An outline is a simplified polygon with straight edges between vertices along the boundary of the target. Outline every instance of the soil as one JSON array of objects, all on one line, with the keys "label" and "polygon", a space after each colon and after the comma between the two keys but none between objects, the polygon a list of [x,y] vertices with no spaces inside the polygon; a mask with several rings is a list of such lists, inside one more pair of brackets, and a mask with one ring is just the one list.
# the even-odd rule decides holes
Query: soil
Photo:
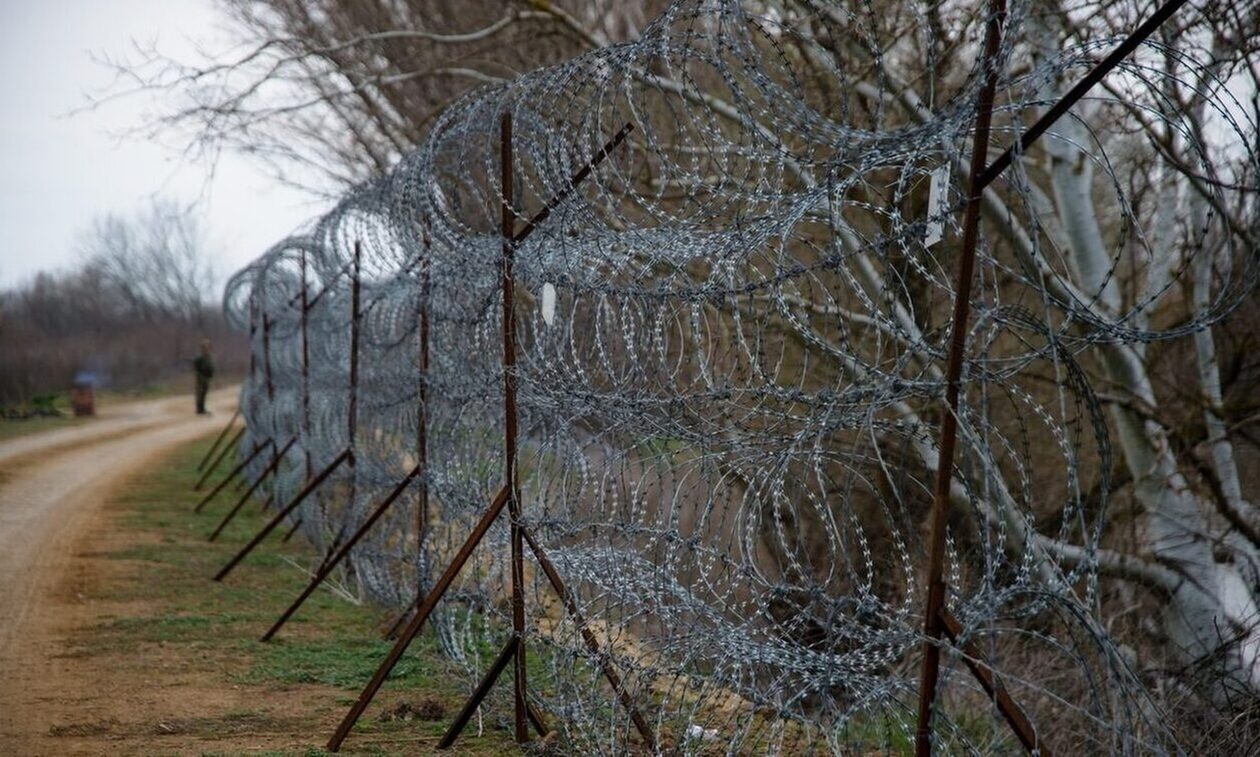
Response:
[{"label": "soil", "polygon": [[[380,624],[390,615],[327,591],[314,594],[277,640],[263,645],[256,638],[308,579],[307,563],[320,558],[305,543],[272,541],[243,563],[227,582],[207,580],[270,516],[258,507],[245,507],[215,543],[205,539],[229,507],[234,491],[194,514],[196,465],[231,414],[235,392],[227,389],[210,396],[214,416],[193,416],[189,397],[114,406],[92,422],[0,441],[0,755],[185,754],[317,754],[392,643],[381,638]],[[448,719],[465,701],[470,683],[464,672],[439,654],[435,639],[419,638],[342,749],[375,754],[435,754]],[[479,714],[460,741],[457,754],[502,754],[515,750],[504,718]],[[499,703],[488,712],[511,712]]]},{"label": "soil", "polygon": [[[0,594],[4,604],[0,623],[0,754],[75,754],[179,752],[189,749],[207,711],[227,712],[238,706],[237,693],[208,676],[180,676],[181,659],[146,650],[143,665],[131,664],[134,650],[121,649],[102,654],[80,655],[73,646],[77,632],[109,619],[140,614],[134,600],[110,601],[105,587],[129,580],[137,566],[103,556],[138,536],[117,528],[102,507],[116,489],[172,447],[217,432],[229,418],[237,393],[229,388],[210,395],[211,416],[195,416],[188,396],[106,407],[95,422],[0,442]],[[259,729],[252,716],[233,723],[214,717],[214,728],[225,735]]]}]

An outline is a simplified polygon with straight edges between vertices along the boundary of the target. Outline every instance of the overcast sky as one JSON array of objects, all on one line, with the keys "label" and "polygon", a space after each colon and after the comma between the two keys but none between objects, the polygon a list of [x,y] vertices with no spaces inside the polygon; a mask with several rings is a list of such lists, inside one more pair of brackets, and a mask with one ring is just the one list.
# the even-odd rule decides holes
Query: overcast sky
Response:
[{"label": "overcast sky", "polygon": [[116,132],[141,124],[152,104],[136,97],[97,111],[70,116],[64,114],[87,103],[86,93],[99,92],[111,82],[111,73],[91,59],[91,53],[127,54],[133,40],[156,43],[165,54],[190,60],[192,40],[203,40],[222,50],[226,25],[211,0],[0,0],[0,70],[6,71],[0,97],[0,289],[27,280],[37,271],[68,267],[77,261],[76,238],[95,216],[110,212],[131,213],[156,192],[184,202],[202,199],[201,208],[215,254],[214,265],[221,280],[319,211],[324,203],[300,191],[280,185],[243,156],[223,155],[209,184],[209,166],[185,163],[174,149],[134,139],[119,140]]}]

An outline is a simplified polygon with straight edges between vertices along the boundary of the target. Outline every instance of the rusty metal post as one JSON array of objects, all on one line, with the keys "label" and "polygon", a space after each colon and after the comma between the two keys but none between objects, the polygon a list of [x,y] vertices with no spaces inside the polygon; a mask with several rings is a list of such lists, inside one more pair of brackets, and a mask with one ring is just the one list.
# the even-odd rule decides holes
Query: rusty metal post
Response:
[{"label": "rusty metal post", "polygon": [[356,441],[358,422],[358,390],[361,326],[361,242],[356,240],[353,250],[353,264],[351,288],[351,304],[349,374],[349,392],[347,414],[347,447],[350,453],[347,462],[349,468],[349,499],[352,510],[357,494],[357,480]]},{"label": "rusty metal post", "polygon": [[256,352],[254,348],[255,338],[257,331],[257,324],[258,308],[256,296],[251,292],[249,304],[249,326],[250,362],[249,375],[251,383],[256,380]]},{"label": "rusty metal post", "polygon": [[302,518],[297,518],[288,532],[284,536],[282,539],[282,543],[287,543],[301,526],[303,522]]},{"label": "rusty metal post", "polygon": [[[358,424],[359,376],[362,310],[361,303],[361,241],[355,240],[351,265],[351,301],[349,375],[347,421],[347,448],[349,452],[347,463],[350,468],[348,478],[348,498],[352,511],[357,498],[357,471],[356,444]],[[317,571],[322,571],[339,546],[349,524],[344,520],[325,553]]]},{"label": "rusty metal post", "polygon": [[416,478],[422,470],[418,464],[371,513],[348,540],[326,560],[304,590],[260,639],[263,643],[269,641],[341,561],[348,555],[351,550]]},{"label": "rusty metal post", "polygon": [[[623,142],[634,129],[634,125],[628,121],[613,137],[603,144],[599,150],[572,176],[564,188],[554,196],[518,230],[510,237],[513,243],[518,244],[526,239],[600,164],[610,156],[613,150]],[[384,635],[385,638],[393,638],[397,632],[407,621],[410,614],[423,598],[424,594],[422,588],[415,598],[405,610],[401,612]],[[426,369],[428,364],[427,339],[427,312],[424,323],[425,348],[423,351]],[[425,301],[427,303],[428,276],[426,270],[424,279]],[[428,230],[426,225],[424,241],[427,252],[429,244]],[[427,488],[424,503],[427,509]]]},{"label": "rusty metal post", "polygon": [[1011,165],[1016,155],[1022,154],[1091,89],[1136,49],[1147,38],[1186,4],[1187,0],[1168,0],[1100,62],[1095,66],[1022,135],[1017,145],[1012,145],[984,169],[980,177],[980,186],[985,188]]},{"label": "rusty metal post", "polygon": [[[422,236],[424,252],[420,261],[420,302],[418,308],[418,364],[420,375],[418,386],[418,404],[416,454],[424,474],[418,487],[416,554],[416,561],[423,564],[429,517],[429,492],[427,482],[427,412],[429,355],[429,329],[428,312],[431,239],[428,224],[426,219]],[[423,598],[425,590],[422,580],[418,580],[416,596],[396,617],[384,634],[384,638],[391,639],[409,618],[411,612]]]},{"label": "rusty metal post", "polygon": [[567,589],[561,577],[541,546],[534,538],[528,528],[522,528],[523,535],[556,593],[562,601],[573,622],[623,706],[630,715],[633,722],[651,753],[656,752],[656,740],[652,731],[625,689],[623,681],[604,654],[598,641],[589,627],[574,597]]},{"label": "rusty metal post", "polygon": [[209,501],[210,501],[252,461],[266,447],[270,440],[266,442],[257,442],[249,455],[238,463],[217,486],[208,493],[198,504],[194,509],[194,512],[200,512]]},{"label": "rusty metal post", "polygon": [[274,474],[280,462],[295,443],[297,437],[292,437],[277,454],[275,450],[274,441],[271,445],[273,450],[272,460],[268,466],[247,490],[240,497],[207,540],[214,542],[222,532],[238,513],[249,499],[255,492],[269,474]]},{"label": "rusty metal post", "polygon": [[209,448],[196,468],[197,472],[202,472],[210,459],[214,457],[220,445],[227,436],[235,422],[240,415],[240,410],[238,406],[231,417],[210,448]]},{"label": "rusty metal post", "polygon": [[353,260],[346,263],[332,275],[321,290],[316,294],[314,298],[307,300],[304,292],[300,291],[291,297],[289,301],[290,306],[302,303],[305,309],[312,309],[326,293],[334,289],[336,284],[339,279],[350,271],[353,265]]},{"label": "rusty metal post", "polygon": [[446,749],[453,745],[457,737],[495,683],[509,661],[517,657],[520,641],[519,637],[512,635],[504,646],[501,652],[483,677],[479,684],[439,743],[438,749]]},{"label": "rusty metal post", "polygon": [[558,193],[539,211],[526,222],[511,238],[512,242],[519,244],[535,230],[580,184],[584,180],[623,142],[634,129],[633,123],[628,122],[594,154],[571,178],[564,188]]},{"label": "rusty metal post", "polygon": [[[504,289],[505,447],[505,484],[432,589],[414,602],[415,612],[392,648],[328,742],[327,750],[336,752],[430,615],[487,531],[510,501],[518,508],[520,500],[515,478],[516,441],[515,352],[515,332],[511,266],[512,250],[585,178],[623,141],[633,127],[629,123],[576,173],[567,187],[534,216],[521,232],[513,234],[513,226],[510,116],[505,113],[501,125],[501,152],[503,181],[502,213],[504,244],[503,285]],[[520,742],[529,736],[523,724],[528,719],[541,734],[546,730],[542,717],[525,699],[523,585],[523,540],[530,536],[518,517],[512,517],[513,552],[513,611],[515,648],[509,653],[521,669],[516,678],[516,734]],[[644,722],[638,717],[637,722],[649,743],[654,743]],[[395,622],[395,629],[408,617],[405,611]],[[613,671],[610,680],[619,689],[619,680]],[[554,572],[548,560],[544,568]],[[486,676],[492,683],[495,676]]]},{"label": "rusty metal post", "polygon": [[[1046,744],[1040,742],[1034,728],[1024,712],[1008,693],[992,669],[985,663],[979,650],[971,642],[962,642],[961,647],[964,661],[1016,735],[1026,750],[1031,753],[1035,751],[1042,757],[1053,757]],[[947,608],[942,608],[942,625],[944,632],[954,644],[959,645],[963,630],[961,624]]]},{"label": "rusty metal post", "polygon": [[220,465],[222,461],[239,442],[248,429],[243,425],[227,444],[220,451],[213,462],[206,469],[193,488],[194,492],[199,491],[206,481]]},{"label": "rusty metal post", "polygon": [[[346,462],[350,469],[348,477],[348,498],[352,508],[357,498],[357,464],[358,394],[362,310],[361,303],[361,241],[355,241],[351,260],[342,267],[338,277],[349,270],[351,278],[350,329],[349,364],[347,398],[347,453]],[[350,522],[344,521],[325,552],[316,572],[322,571],[338,548]],[[310,304],[314,305],[332,286],[331,281]]]},{"label": "rusty metal post", "polygon": [[302,411],[302,424],[305,476],[308,481],[313,474],[313,468],[310,445],[311,430],[309,361],[309,313],[307,271],[307,250],[303,246],[300,259],[301,295],[300,329],[301,353]]},{"label": "rusty metal post", "polygon": [[512,123],[510,111],[501,116],[500,144],[501,172],[501,216],[503,243],[502,278],[502,313],[505,433],[504,438],[504,463],[505,485],[509,492],[508,504],[510,523],[511,557],[511,583],[513,632],[518,641],[515,653],[514,680],[514,704],[515,736],[518,743],[528,741],[526,702],[527,696],[524,593],[523,546],[521,532],[522,511],[516,471],[517,431],[514,282],[513,270],[515,213],[513,192],[514,186]]},{"label": "rusty metal post", "polygon": [[[951,342],[947,366],[946,411],[941,420],[941,444],[936,474],[929,546],[929,568],[923,664],[920,683],[916,751],[919,757],[931,755],[931,722],[939,673],[941,638],[946,635],[956,642],[961,628],[946,606],[943,564],[950,484],[956,447],[961,371],[964,356],[982,193],[1004,170],[1102,79],[1183,6],[1187,0],[1168,0],[1060,99],[1012,146],[986,167],[987,150],[997,73],[992,64],[1000,46],[1001,28],[1005,15],[1005,0],[992,0],[989,11],[984,61],[986,80],[980,94],[964,219],[962,247],[951,328]],[[978,662],[972,647],[963,648],[969,668],[993,700],[1026,749],[1049,756],[1048,747],[1039,742],[1030,722],[989,670]]]},{"label": "rusty metal post", "polygon": [[429,473],[427,463],[427,410],[430,354],[429,337],[429,285],[431,258],[431,240],[427,222],[423,235],[424,257],[420,270],[420,299],[418,323],[418,355],[421,378],[418,388],[418,403],[416,452],[418,465],[423,473],[419,486],[417,511],[417,559],[423,562],[424,548],[428,524],[428,479]]},{"label": "rusty metal post", "polygon": [[272,520],[215,575],[214,580],[221,581],[242,560],[308,496],[349,457],[349,449],[343,451],[313,479],[309,481],[299,493],[283,508],[276,515]]},{"label": "rusty metal post", "polygon": [[931,722],[936,697],[939,672],[945,587],[943,570],[949,498],[956,447],[960,384],[978,240],[981,189],[978,182],[987,162],[987,153],[998,72],[996,63],[1006,14],[1006,0],[989,0],[984,53],[980,66],[985,80],[979,94],[963,230],[962,250],[958,268],[951,328],[951,337],[946,374],[946,407],[941,420],[939,449],[929,541],[928,587],[924,623],[923,660],[919,690],[919,703],[916,733],[916,755],[926,757],[931,753]]},{"label": "rusty metal post", "polygon": [[262,321],[264,368],[264,378],[269,402],[274,402],[275,396],[275,389],[272,368],[270,358],[270,340],[271,320],[269,314],[265,311],[262,312]]},{"label": "rusty metal post", "polygon": [[[248,337],[250,353],[250,357],[248,381],[250,386],[257,386],[257,353],[255,340],[257,331],[258,310],[257,293],[251,290],[249,301],[249,326]],[[247,409],[252,413],[256,407],[254,393],[250,392],[247,397],[251,402]],[[245,428],[249,427],[250,417],[245,417],[244,422]]]},{"label": "rusty metal post", "polygon": [[[519,648],[519,638],[511,636],[500,654],[484,676],[439,743],[438,749],[446,749],[452,746],[495,683],[510,660],[514,658]],[[546,735],[548,731],[540,713],[530,705],[528,709],[529,720],[541,737]]]},{"label": "rusty metal post", "polygon": [[[263,309],[262,318],[264,375],[269,405],[268,410],[274,419],[275,407],[275,389],[272,365],[270,358],[271,344],[270,334],[271,328],[271,320],[268,312]],[[248,491],[242,495],[240,501],[234,511],[228,515],[210,540],[214,541],[219,533],[230,521],[240,507],[264,481],[268,474],[274,473],[278,468],[281,459],[295,441],[296,436],[286,444],[283,451],[278,454],[274,439],[271,440],[272,461],[259,477],[249,487]]]},{"label": "rusty metal post", "polygon": [[505,507],[509,498],[509,488],[504,486],[478,522],[437,582],[420,604],[415,615],[404,630],[356,701],[339,725],[327,745],[328,751],[337,752],[355,724],[419,631],[486,533]]}]

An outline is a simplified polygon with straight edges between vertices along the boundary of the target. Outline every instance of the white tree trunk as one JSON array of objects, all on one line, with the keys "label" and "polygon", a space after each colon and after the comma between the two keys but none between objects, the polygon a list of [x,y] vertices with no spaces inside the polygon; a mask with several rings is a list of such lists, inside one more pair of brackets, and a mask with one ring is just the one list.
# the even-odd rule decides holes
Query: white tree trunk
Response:
[{"label": "white tree trunk", "polygon": [[[1114,402],[1110,408],[1120,449],[1134,481],[1134,495],[1144,512],[1149,554],[1186,578],[1172,594],[1163,619],[1171,644],[1187,663],[1214,661],[1220,683],[1213,695],[1222,700],[1245,692],[1260,693],[1260,614],[1254,582],[1249,583],[1235,562],[1217,562],[1213,550],[1217,535],[1210,516],[1212,504],[1192,490],[1179,470],[1164,428],[1142,416],[1133,405]],[[1051,177],[1059,218],[1070,242],[1069,255],[1079,288],[1098,297],[1100,315],[1115,315],[1123,306],[1112,270],[1113,263],[1097,220],[1092,192],[1092,166],[1080,148],[1089,138],[1080,124],[1066,117],[1044,143],[1051,156]],[[1101,368],[1109,381],[1127,391],[1141,404],[1153,408],[1157,402],[1144,361],[1132,348],[1121,345],[1100,345]]]}]

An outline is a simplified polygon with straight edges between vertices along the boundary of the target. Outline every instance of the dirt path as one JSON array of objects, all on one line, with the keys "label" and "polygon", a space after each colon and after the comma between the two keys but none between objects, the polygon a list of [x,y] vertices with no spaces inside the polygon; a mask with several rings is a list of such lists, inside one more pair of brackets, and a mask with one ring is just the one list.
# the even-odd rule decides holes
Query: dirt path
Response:
[{"label": "dirt path", "polygon": [[202,418],[191,413],[191,398],[179,397],[125,404],[103,411],[101,419],[89,424],[0,442],[0,753],[31,753],[21,747],[29,736],[47,734],[50,724],[36,722],[31,705],[41,690],[52,686],[71,689],[86,682],[49,680],[55,673],[55,649],[47,639],[65,624],[65,605],[54,596],[70,577],[66,575],[79,545],[99,520],[101,506],[110,492],[172,446],[218,431],[228,418],[237,396],[231,387],[211,394],[212,416]]}]

